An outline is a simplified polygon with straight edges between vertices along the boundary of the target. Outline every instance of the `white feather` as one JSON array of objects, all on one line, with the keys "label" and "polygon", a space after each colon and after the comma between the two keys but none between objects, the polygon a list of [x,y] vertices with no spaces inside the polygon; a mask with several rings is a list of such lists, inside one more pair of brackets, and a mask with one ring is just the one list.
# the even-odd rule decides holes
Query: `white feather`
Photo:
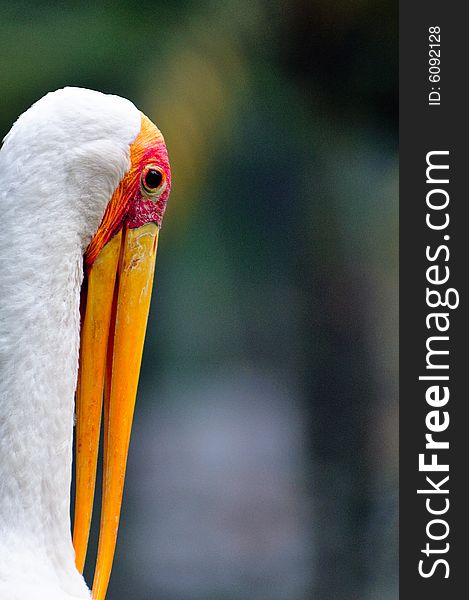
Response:
[{"label": "white feather", "polygon": [[0,600],[65,600],[89,598],[89,590],[75,567],[69,518],[74,403],[79,347],[79,296],[83,276],[82,269],[83,253],[97,228],[113,192],[130,165],[130,146],[140,130],[140,113],[131,102],[118,97],[78,88],[66,88],[48,94],[21,115],[5,139],[0,154],[0,214],[2,229],[0,237]]}]

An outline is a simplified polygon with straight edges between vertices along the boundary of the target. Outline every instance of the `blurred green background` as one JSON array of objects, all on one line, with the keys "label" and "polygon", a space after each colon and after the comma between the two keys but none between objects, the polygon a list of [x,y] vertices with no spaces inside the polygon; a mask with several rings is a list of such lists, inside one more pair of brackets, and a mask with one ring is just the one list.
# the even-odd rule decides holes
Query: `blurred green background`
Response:
[{"label": "blurred green background", "polygon": [[119,540],[108,600],[397,600],[397,5],[390,1],[241,0],[150,2],[49,2],[0,0],[0,131],[4,136],[17,116],[48,91],[71,84],[126,96],[156,122],[165,135],[172,165],[173,188],[160,241],[157,271],[133,435]]}]

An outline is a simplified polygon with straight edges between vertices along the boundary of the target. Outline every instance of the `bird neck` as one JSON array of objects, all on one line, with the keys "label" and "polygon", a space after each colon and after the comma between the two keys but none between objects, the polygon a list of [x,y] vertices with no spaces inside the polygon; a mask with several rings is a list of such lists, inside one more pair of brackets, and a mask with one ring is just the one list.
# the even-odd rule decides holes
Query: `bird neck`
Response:
[{"label": "bird neck", "polygon": [[43,553],[55,575],[73,570],[74,556],[70,532],[70,501],[74,400],[78,363],[80,316],[79,312],[80,290],[83,276],[81,244],[66,236],[53,242],[38,238],[13,241],[9,252],[2,251],[2,256],[16,257],[10,264],[0,263],[0,312],[2,337],[0,348],[0,562],[0,581],[2,568],[14,570],[15,552],[24,557],[25,548],[31,547],[36,555]]}]

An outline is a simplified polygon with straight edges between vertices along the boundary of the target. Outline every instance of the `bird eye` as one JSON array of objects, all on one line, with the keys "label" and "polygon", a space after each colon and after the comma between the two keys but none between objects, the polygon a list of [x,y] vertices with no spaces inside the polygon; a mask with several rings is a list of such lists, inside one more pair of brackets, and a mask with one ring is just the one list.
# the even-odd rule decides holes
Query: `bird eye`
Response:
[{"label": "bird eye", "polygon": [[148,195],[153,196],[162,193],[166,186],[166,177],[164,171],[159,167],[152,165],[147,165],[143,170],[141,176],[141,186],[143,191]]}]

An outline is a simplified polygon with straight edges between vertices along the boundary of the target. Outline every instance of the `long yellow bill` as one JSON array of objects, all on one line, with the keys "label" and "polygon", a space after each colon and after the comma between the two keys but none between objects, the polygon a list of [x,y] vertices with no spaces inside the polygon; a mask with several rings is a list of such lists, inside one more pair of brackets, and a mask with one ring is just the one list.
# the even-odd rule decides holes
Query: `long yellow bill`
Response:
[{"label": "long yellow bill", "polygon": [[76,553],[76,566],[82,573],[86,556],[93,504],[101,418],[104,397],[104,471],[99,546],[92,593],[93,600],[104,600],[110,576],[116,543],[133,415],[153,281],[159,228],[153,222],[134,229],[126,229],[113,237],[103,248],[90,269],[80,350],[80,365],[77,390],[76,461],[76,498],[73,539]]}]

